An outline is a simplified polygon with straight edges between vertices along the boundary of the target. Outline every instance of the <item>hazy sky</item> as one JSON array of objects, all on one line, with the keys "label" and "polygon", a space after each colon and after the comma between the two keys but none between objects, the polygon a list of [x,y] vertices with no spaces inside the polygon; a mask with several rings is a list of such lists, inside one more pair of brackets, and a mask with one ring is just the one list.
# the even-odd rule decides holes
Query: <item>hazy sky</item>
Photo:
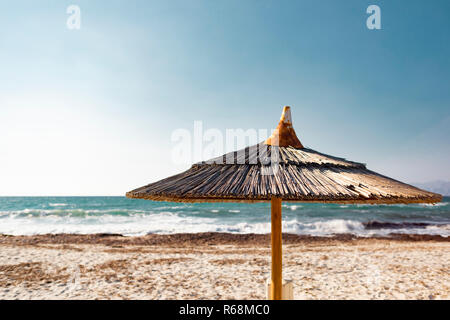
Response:
[{"label": "hazy sky", "polygon": [[[81,0],[29,1],[0,1],[0,195],[122,195],[129,190],[189,168],[188,164],[176,165],[171,162],[172,131],[181,128],[192,130],[195,119],[203,121],[204,129],[215,128],[271,129],[276,126],[283,105],[291,105],[294,126],[303,144],[319,151],[366,163],[368,168],[407,182],[422,182],[439,179],[450,180],[450,1],[334,1],[207,0],[203,1],[110,1]],[[381,8],[381,30],[367,30],[367,6],[375,4]],[[67,28],[67,6],[78,5],[81,10],[81,29],[72,31]]]}]

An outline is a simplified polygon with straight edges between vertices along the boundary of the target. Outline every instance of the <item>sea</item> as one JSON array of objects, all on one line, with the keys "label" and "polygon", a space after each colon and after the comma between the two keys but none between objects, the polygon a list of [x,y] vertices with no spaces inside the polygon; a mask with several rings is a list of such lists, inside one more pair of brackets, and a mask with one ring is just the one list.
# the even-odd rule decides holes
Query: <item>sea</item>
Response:
[{"label": "sea", "polygon": [[[120,197],[0,197],[0,234],[15,235],[56,234],[62,233],[83,234],[107,233],[131,236],[154,234],[194,233],[203,232],[253,233],[270,233],[270,203],[245,204],[241,203],[182,203],[158,202]],[[324,236],[347,233],[362,236],[387,235],[393,233],[426,234],[448,237],[450,233],[450,197],[444,197],[442,202],[435,204],[405,204],[385,205],[350,204],[294,203],[284,202],[282,209],[282,224],[283,232],[305,235]]]}]

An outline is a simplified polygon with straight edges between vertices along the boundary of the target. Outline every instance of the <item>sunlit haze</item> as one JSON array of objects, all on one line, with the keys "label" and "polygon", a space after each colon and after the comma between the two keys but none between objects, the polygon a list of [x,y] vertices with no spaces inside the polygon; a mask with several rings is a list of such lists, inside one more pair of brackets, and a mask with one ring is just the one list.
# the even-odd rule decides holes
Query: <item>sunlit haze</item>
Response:
[{"label": "sunlit haze", "polygon": [[[194,121],[202,121],[204,129],[272,129],[277,125],[283,105],[291,105],[293,125],[303,145],[319,151],[367,164],[367,168],[406,182],[422,182],[450,179],[450,82],[449,1],[411,1],[406,5],[396,1],[375,1],[382,9],[382,30],[368,30],[366,9],[373,1],[182,1],[18,1],[0,2],[0,196],[57,195],[124,195],[126,191],[177,173],[188,168],[189,164],[174,164],[171,155],[174,144],[170,137],[177,128],[193,131]],[[81,9],[81,26],[79,30],[68,30],[66,8],[73,3]]]}]

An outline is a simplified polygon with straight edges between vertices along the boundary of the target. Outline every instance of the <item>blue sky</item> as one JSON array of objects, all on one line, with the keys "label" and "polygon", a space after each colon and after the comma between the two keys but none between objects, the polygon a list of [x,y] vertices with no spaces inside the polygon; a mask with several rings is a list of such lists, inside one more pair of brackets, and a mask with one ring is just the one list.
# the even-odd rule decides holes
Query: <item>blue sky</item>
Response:
[{"label": "blue sky", "polygon": [[[450,1],[444,1],[251,1],[196,1],[84,1],[80,0],[30,1],[0,2],[0,195],[121,195],[131,189],[186,169],[189,165],[174,165],[170,160],[172,132],[179,128],[193,129],[194,120],[202,120],[205,128],[275,128],[283,105],[291,105],[294,126],[303,144],[319,151],[366,163],[368,168],[407,182],[422,182],[439,179],[450,180],[450,145]],[[376,3],[381,9],[381,30],[368,30],[366,7]],[[81,30],[69,30],[66,25],[68,5],[77,4],[81,10]]]}]

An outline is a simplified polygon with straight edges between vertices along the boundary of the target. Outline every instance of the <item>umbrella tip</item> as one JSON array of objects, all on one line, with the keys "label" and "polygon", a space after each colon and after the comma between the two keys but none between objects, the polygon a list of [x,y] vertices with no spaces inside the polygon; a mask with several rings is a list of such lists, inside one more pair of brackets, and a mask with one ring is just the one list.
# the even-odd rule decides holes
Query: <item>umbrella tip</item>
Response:
[{"label": "umbrella tip", "polygon": [[292,126],[291,108],[290,106],[284,106],[283,109],[282,114],[280,120],[289,125]]},{"label": "umbrella tip", "polygon": [[300,148],[298,149],[304,148],[302,144],[297,137],[292,125],[291,106],[284,106],[279,123],[277,127],[269,138],[265,142],[265,144],[275,146],[286,147],[291,146],[289,147]]}]

